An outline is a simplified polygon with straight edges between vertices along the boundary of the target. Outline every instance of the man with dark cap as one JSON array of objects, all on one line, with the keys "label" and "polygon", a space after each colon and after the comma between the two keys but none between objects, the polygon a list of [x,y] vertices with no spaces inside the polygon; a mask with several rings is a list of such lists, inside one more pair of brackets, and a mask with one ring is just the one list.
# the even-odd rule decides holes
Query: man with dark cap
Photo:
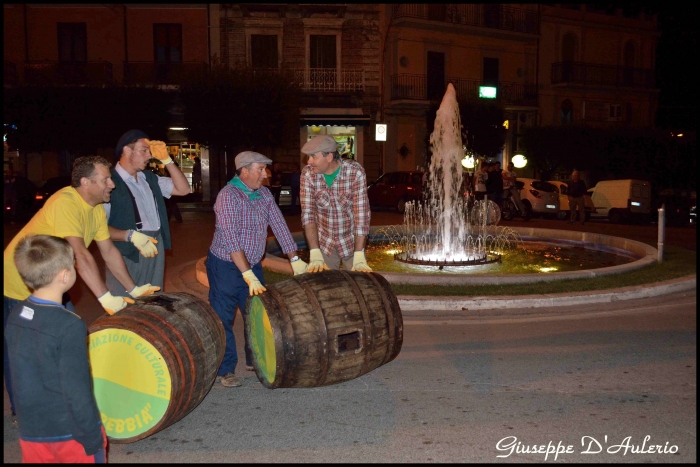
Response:
[{"label": "man with dark cap", "polygon": [[[268,226],[271,228],[283,251],[289,257],[294,276],[306,272],[307,264],[297,256],[297,248],[283,216],[270,191],[263,183],[267,176],[266,165],[271,163],[270,159],[256,152],[245,151],[238,154],[235,159],[236,175],[218,194],[214,207],[215,217],[215,231],[206,261],[207,276],[210,288],[209,295],[210,304],[222,321],[226,337],[225,355],[218,371],[218,379],[224,387],[237,387],[243,384],[234,374],[238,360],[233,326],[237,307],[244,308],[247,298],[265,292],[261,261],[265,253]],[[246,369],[253,370],[251,351],[247,341],[244,346],[246,359]]]},{"label": "man with dark cap", "polygon": [[310,261],[307,272],[319,272],[325,269],[339,269],[341,260],[345,269],[354,271],[371,272],[364,253],[365,243],[369,230],[371,212],[366,191],[366,175],[361,165],[353,160],[341,159],[335,139],[329,135],[317,135],[302,147],[301,151],[309,156],[308,165],[303,168],[301,176],[301,193],[302,222],[310,252]]},{"label": "man with dark cap", "polygon": [[[165,197],[187,195],[190,191],[190,186],[184,175],[168,154],[165,143],[161,141],[150,141],[145,133],[139,130],[130,130],[123,134],[117,142],[115,154],[119,161],[111,171],[115,187],[112,193],[111,202],[104,205],[108,220],[110,236],[115,245],[122,255],[130,275],[136,283],[149,283],[163,290],[164,282],[165,257],[164,250],[171,248],[171,242]],[[111,294],[123,296],[127,293],[109,269],[106,273],[106,282]],[[156,158],[164,165],[170,176],[161,177],[146,169],[151,158]]]}]

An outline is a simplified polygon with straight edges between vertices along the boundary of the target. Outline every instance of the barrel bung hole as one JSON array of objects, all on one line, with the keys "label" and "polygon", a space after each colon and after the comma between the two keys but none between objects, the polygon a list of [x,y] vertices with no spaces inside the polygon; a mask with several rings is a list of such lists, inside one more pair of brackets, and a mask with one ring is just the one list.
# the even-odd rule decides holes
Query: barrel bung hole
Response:
[{"label": "barrel bung hole", "polygon": [[359,330],[354,332],[345,334],[339,334],[337,338],[338,344],[338,353],[343,353],[357,350],[361,347],[360,340],[360,334]]}]

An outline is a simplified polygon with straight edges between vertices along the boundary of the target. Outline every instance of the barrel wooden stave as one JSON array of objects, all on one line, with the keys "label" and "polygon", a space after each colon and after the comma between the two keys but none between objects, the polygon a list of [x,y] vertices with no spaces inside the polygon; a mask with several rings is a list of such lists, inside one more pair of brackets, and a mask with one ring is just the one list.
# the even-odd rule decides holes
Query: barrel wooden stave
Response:
[{"label": "barrel wooden stave", "polygon": [[194,409],[204,398],[215,381],[217,371],[225,351],[225,334],[219,318],[208,304],[187,293],[174,293],[148,296],[136,299],[136,303],[125,308],[116,314],[99,318],[89,327],[89,334],[102,330],[121,329],[134,332],[147,341],[160,352],[168,368],[171,379],[171,395],[166,412],[157,424],[147,431],[130,438],[109,438],[113,443],[128,443],[142,439],[178,421]]},{"label": "barrel wooden stave", "polygon": [[[329,271],[321,273],[304,274],[268,287],[268,292],[259,296],[266,310],[278,344],[277,373],[274,381],[268,382],[256,371],[262,384],[269,388],[284,387],[312,387],[328,385],[350,380],[375,369],[396,357],[400,350],[403,336],[401,312],[396,298],[385,279],[377,274],[337,271]],[[244,312],[249,313],[250,299]],[[251,331],[246,324],[246,333]]]}]

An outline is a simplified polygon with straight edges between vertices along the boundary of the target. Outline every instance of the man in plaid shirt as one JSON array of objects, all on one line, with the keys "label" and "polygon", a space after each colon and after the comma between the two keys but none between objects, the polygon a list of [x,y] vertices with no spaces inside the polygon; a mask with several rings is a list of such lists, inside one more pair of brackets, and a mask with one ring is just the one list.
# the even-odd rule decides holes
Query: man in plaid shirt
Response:
[{"label": "man in plaid shirt", "polygon": [[[270,226],[283,251],[289,258],[295,275],[305,273],[307,264],[296,255],[297,247],[280,210],[268,188],[261,185],[267,176],[266,165],[272,161],[257,152],[245,151],[235,157],[236,176],[218,193],[214,208],[216,218],[214,235],[206,261],[207,275],[210,287],[209,302],[223,323],[226,337],[225,355],[218,371],[223,387],[236,387],[242,384],[234,375],[238,359],[233,328],[237,305],[242,311],[248,297],[266,292],[261,262],[265,252],[268,226]],[[253,370],[251,350],[245,342],[246,369]]]},{"label": "man in plaid shirt", "polygon": [[369,233],[370,218],[371,214],[366,191],[366,175],[361,165],[354,161],[340,158],[334,138],[329,135],[319,135],[310,140],[300,150],[309,156],[308,164],[301,172],[301,190],[302,221],[310,253],[310,261],[306,272],[319,272],[325,269],[339,269],[341,260],[345,269],[356,271],[371,272],[366,260],[364,250],[366,238]]}]

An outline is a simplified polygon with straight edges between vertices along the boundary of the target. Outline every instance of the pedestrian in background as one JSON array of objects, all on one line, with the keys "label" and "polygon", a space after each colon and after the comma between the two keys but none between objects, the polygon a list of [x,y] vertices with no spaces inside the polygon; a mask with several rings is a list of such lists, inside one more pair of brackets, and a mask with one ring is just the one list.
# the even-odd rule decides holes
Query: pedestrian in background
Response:
[{"label": "pedestrian in background", "polygon": [[567,193],[569,202],[570,214],[569,224],[576,223],[577,215],[581,225],[585,225],[585,199],[584,197],[587,191],[586,183],[580,179],[580,174],[578,171],[574,171],[572,175],[572,180],[567,182]]},{"label": "pedestrian in background", "polygon": [[275,203],[279,206],[280,197],[282,186],[282,172],[280,168],[280,163],[274,162],[272,165],[269,176],[270,176],[270,183],[269,188],[275,200]]},{"label": "pedestrian in background", "polygon": [[199,156],[194,156],[194,162],[192,174],[192,191],[195,193],[201,193],[202,189],[202,167],[201,160]]},{"label": "pedestrian in background", "polygon": [[[262,182],[267,178],[266,165],[272,161],[258,152],[245,151],[238,154],[235,159],[236,174],[219,193],[214,205],[215,219],[215,231],[206,261],[207,277],[210,285],[209,300],[212,307],[222,321],[226,337],[226,347],[224,357],[219,368],[217,379],[225,387],[237,387],[243,385],[235,375],[238,358],[233,327],[237,309],[243,310],[248,297],[262,293],[266,290],[261,262],[265,253],[269,226],[277,239],[283,253],[288,256],[295,275],[305,273],[307,264],[297,256],[297,247],[281,212],[268,188],[264,187]],[[247,339],[244,345],[247,370],[253,370],[252,354]]]},{"label": "pedestrian in background", "polygon": [[299,214],[299,209],[297,206],[300,196],[300,188],[301,172],[297,164],[293,169],[290,177],[290,181],[291,201],[290,210],[291,214]]},{"label": "pedestrian in background", "polygon": [[475,199],[479,201],[483,200],[487,194],[487,190],[488,170],[487,172],[488,164],[485,160],[481,160],[479,164],[479,169],[475,172],[474,177]]},{"label": "pedestrian in background", "polygon": [[24,282],[33,292],[28,298],[17,303],[10,313],[5,330],[12,388],[14,394],[18,421],[19,438],[23,463],[106,463],[107,440],[93,392],[86,342],[87,326],[78,315],[62,306],[62,297],[76,281],[73,250],[68,241],[59,237],[44,235],[28,235],[17,243],[13,257],[19,274]]},{"label": "pedestrian in background", "polygon": [[319,272],[325,269],[339,269],[341,261],[346,270],[372,272],[365,258],[365,244],[369,229],[371,213],[366,190],[367,185],[365,172],[361,165],[352,159],[341,159],[335,139],[329,135],[317,135],[302,147],[301,151],[309,156],[308,161],[301,174],[301,193],[302,222],[310,252],[310,260],[308,272]]},{"label": "pedestrian in background", "polygon": [[[164,284],[165,256],[164,250],[171,249],[171,243],[167,209],[164,199],[173,196],[183,196],[190,193],[190,186],[184,175],[168,154],[165,143],[161,141],[149,141],[147,135],[142,131],[134,129],[126,132],[118,139],[114,154],[120,159],[110,173],[115,186],[110,201],[105,206],[109,227],[110,237],[121,254],[131,276],[138,283],[149,283],[163,290]],[[127,293],[111,272],[107,271],[106,282],[111,293],[116,296],[125,296]],[[162,177],[146,169],[152,157],[162,163],[170,176]]]}]

